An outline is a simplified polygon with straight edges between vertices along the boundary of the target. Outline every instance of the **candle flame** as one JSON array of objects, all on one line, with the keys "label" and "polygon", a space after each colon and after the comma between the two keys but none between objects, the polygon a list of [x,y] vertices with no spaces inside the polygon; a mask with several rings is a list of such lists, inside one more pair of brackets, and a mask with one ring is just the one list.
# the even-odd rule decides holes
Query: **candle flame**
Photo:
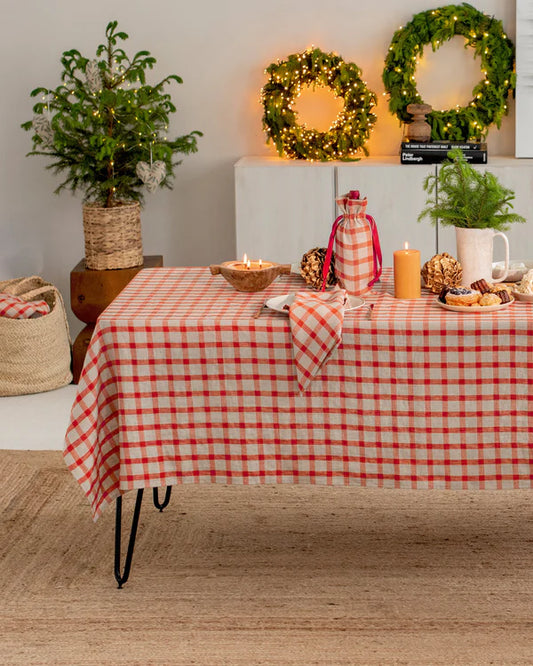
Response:
[{"label": "candle flame", "polygon": [[249,269],[250,269],[251,265],[251,262],[249,258],[246,262],[246,268]]},{"label": "candle flame", "polygon": [[259,259],[259,268],[262,268],[262,259]]},{"label": "candle flame", "polygon": [[243,254],[242,263],[245,264],[248,262],[248,258],[246,253]]},{"label": "candle flame", "polygon": [[409,249],[409,245],[407,241],[404,244],[404,249],[407,250]]}]

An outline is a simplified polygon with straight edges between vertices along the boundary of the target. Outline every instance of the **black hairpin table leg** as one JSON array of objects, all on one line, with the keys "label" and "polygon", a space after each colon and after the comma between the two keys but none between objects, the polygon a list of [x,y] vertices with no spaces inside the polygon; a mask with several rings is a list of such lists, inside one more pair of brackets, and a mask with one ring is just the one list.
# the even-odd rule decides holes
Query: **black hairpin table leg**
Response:
[{"label": "black hairpin table leg", "polygon": [[172,487],[171,486],[167,486],[165,491],[165,495],[164,499],[162,503],[159,502],[158,488],[153,488],[153,499],[154,505],[161,513],[165,507],[168,505],[170,500]]},{"label": "black hairpin table leg", "polygon": [[118,589],[121,589],[128,579],[130,571],[141,507],[143,495],[143,489],[138,489],[137,494],[126,556],[123,573],[121,573],[121,534],[122,512],[122,496],[119,495],[116,500],[115,544],[115,555],[114,572],[115,578],[118,584]]}]

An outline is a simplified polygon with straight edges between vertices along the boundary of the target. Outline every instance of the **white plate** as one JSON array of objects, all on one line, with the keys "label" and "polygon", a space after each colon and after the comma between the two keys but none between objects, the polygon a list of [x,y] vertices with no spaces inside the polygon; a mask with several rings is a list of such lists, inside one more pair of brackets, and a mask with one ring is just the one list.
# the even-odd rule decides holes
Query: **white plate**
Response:
[{"label": "white plate", "polygon": [[[509,265],[509,271],[504,281],[507,282],[519,282],[528,271],[533,268],[533,261],[514,260],[510,260]],[[506,262],[500,261],[492,264],[492,275],[493,279],[498,279],[503,274],[504,264]],[[522,267],[518,266],[522,263]]]},{"label": "white plate", "polygon": [[516,291],[512,291],[512,294],[515,299],[521,301],[533,303],[533,294],[529,294],[521,293]]},{"label": "white plate", "polygon": [[[265,302],[265,306],[272,310],[284,313],[288,313],[288,309],[294,300],[295,292],[291,293],[269,299]],[[348,295],[348,301],[345,308],[345,311],[349,311],[357,309],[363,306],[365,302],[362,298],[356,296]]]},{"label": "white plate", "polygon": [[492,312],[507,308],[509,306],[514,302],[514,299],[507,303],[500,304],[489,306],[472,307],[468,306],[457,306],[451,305],[444,303],[437,299],[436,302],[438,305],[444,309],[456,312],[484,313]]}]

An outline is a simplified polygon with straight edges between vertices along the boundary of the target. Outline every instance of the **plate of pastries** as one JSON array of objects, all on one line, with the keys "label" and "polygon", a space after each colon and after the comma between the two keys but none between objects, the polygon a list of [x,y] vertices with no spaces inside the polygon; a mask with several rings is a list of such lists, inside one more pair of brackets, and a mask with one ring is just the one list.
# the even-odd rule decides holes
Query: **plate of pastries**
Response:
[{"label": "plate of pastries", "polygon": [[445,309],[457,312],[474,312],[487,313],[503,309],[511,305],[515,300],[512,294],[512,287],[506,284],[500,283],[491,283],[481,279],[472,283],[469,287],[465,286],[445,287],[440,293],[436,301],[439,306]]}]

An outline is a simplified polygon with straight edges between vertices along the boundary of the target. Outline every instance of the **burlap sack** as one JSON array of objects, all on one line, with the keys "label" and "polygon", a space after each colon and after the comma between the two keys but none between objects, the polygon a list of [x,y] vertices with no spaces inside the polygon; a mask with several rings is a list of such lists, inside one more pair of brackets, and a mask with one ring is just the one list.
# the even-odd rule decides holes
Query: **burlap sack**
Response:
[{"label": "burlap sack", "polygon": [[62,297],[56,287],[36,276],[0,282],[0,291],[28,300],[44,299],[50,307],[50,313],[36,319],[12,319],[0,316],[0,396],[9,396],[43,392],[64,386],[72,382],[71,365],[71,344],[67,319]]}]

